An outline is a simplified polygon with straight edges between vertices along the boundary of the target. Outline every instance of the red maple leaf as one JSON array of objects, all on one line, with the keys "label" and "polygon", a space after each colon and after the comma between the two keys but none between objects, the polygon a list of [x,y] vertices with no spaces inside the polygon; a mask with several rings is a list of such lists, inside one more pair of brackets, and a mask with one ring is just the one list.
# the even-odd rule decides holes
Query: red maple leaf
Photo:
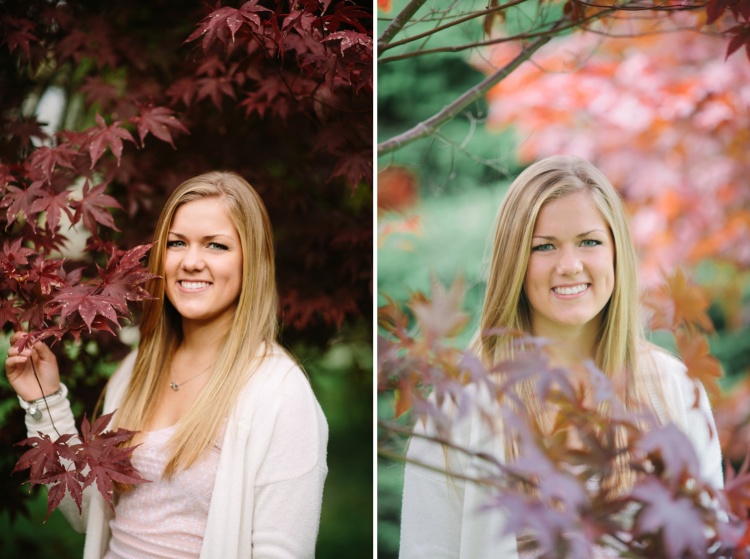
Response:
[{"label": "red maple leaf", "polygon": [[66,469],[58,462],[51,471],[47,472],[43,477],[44,484],[49,485],[46,521],[50,515],[58,506],[67,493],[69,493],[78,507],[80,514],[82,507],[83,484],[84,480],[77,468]]},{"label": "red maple leaf", "polygon": [[177,131],[189,134],[188,130],[174,115],[174,111],[165,107],[157,107],[149,106],[142,107],[140,116],[134,116],[130,121],[137,125],[142,147],[149,132],[159,139],[170,144],[174,148],[174,144],[172,136],[172,132]]},{"label": "red maple leaf", "polygon": [[123,149],[123,140],[130,141],[136,143],[134,139],[129,131],[119,126],[122,121],[114,121],[109,127],[99,113],[97,112],[95,119],[100,129],[90,131],[90,137],[89,152],[91,160],[91,170],[108,146],[116,158],[119,166]]},{"label": "red maple leaf", "polygon": [[371,152],[367,151],[347,154],[340,157],[333,170],[330,179],[340,176],[344,177],[353,191],[363,180],[368,180],[372,175],[372,157]]},{"label": "red maple leaf", "polygon": [[24,453],[19,459],[11,472],[11,474],[30,468],[30,480],[31,486],[45,483],[44,476],[45,470],[55,468],[59,463],[59,457],[71,461],[75,459],[75,452],[67,443],[75,434],[64,434],[53,441],[50,436],[40,432],[38,437],[30,437],[18,442],[15,446],[31,446],[32,448]]},{"label": "red maple leaf", "polygon": [[95,287],[83,285],[70,286],[59,291],[49,304],[47,311],[51,316],[59,313],[60,319],[64,320],[77,312],[91,333],[94,320],[97,316],[101,316],[117,324],[118,320],[118,310],[122,313],[127,313],[127,307],[123,302],[115,298],[95,293]]},{"label": "red maple leaf", "polygon": [[86,78],[83,84],[79,89],[80,92],[86,95],[87,103],[90,105],[96,103],[101,107],[105,107],[112,101],[118,98],[118,91],[115,85],[95,76]]},{"label": "red maple leaf", "polygon": [[20,48],[25,54],[27,59],[31,58],[30,51],[30,42],[39,43],[39,38],[32,32],[35,28],[35,24],[31,21],[27,19],[20,19],[7,16],[2,19],[2,23],[6,25],[5,40],[11,53]]},{"label": "red maple leaf", "polygon": [[90,469],[85,477],[83,488],[94,484],[105,499],[109,506],[114,510],[113,499],[113,481],[129,484],[145,483],[149,481],[141,477],[131,464],[130,457],[135,447],[120,448],[119,445],[131,439],[137,432],[120,428],[115,431],[105,431],[114,412],[98,417],[92,427],[85,415],[81,427],[81,444],[75,447],[77,464],[82,471],[86,466]]},{"label": "red maple leaf", "polygon": [[226,46],[229,37],[234,42],[237,31],[245,24],[257,30],[262,24],[259,14],[263,12],[273,13],[269,9],[258,5],[258,0],[249,0],[238,9],[229,7],[222,7],[212,12],[199,23],[197,29],[186,39],[185,43],[193,41],[203,36],[201,44],[203,51],[207,52],[217,40]]},{"label": "red maple leaf", "polygon": [[222,106],[222,94],[230,97],[236,100],[236,96],[230,80],[224,76],[219,77],[206,77],[198,80],[197,100],[200,101],[208,97],[210,97],[215,106],[221,110]]},{"label": "red maple leaf", "polygon": [[97,223],[109,228],[120,231],[115,225],[113,215],[104,208],[117,208],[122,209],[122,206],[112,197],[103,193],[107,186],[106,182],[90,188],[87,180],[83,188],[81,200],[73,201],[70,206],[75,209],[74,223],[78,223],[82,216],[84,227],[92,233],[96,235]]},{"label": "red maple leaf", "polygon": [[15,328],[21,327],[18,318],[18,317],[22,310],[16,305],[16,300],[4,299],[0,302],[0,324],[5,325],[9,324]]},{"label": "red maple leaf", "polygon": [[152,298],[151,294],[141,287],[147,281],[157,276],[148,272],[146,268],[141,262],[152,245],[148,244],[135,247],[126,252],[113,255],[110,259],[106,269],[98,269],[102,280],[101,295],[124,301],[140,301],[145,299]]},{"label": "red maple leaf", "polygon": [[29,157],[27,161],[27,165],[28,169],[40,173],[35,177],[49,184],[52,179],[52,174],[56,166],[74,169],[73,159],[80,153],[65,142],[54,148],[43,146],[36,149]]},{"label": "red maple leaf", "polygon": [[685,497],[675,497],[672,492],[655,478],[648,478],[636,485],[630,496],[643,503],[643,507],[636,516],[636,533],[640,535],[655,534],[661,531],[665,550],[668,557],[704,556],[706,548],[706,538],[703,523],[698,511],[691,500]]},{"label": "red maple leaf", "polygon": [[67,285],[60,274],[61,271],[62,259],[46,259],[40,255],[35,255],[29,270],[28,281],[36,283],[39,289],[35,295],[39,295],[46,296],[50,295],[53,289],[58,289]]},{"label": "red maple leaf", "polygon": [[734,35],[730,41],[727,48],[726,58],[727,58],[736,51],[743,46],[745,46],[747,57],[750,61],[750,25],[739,25],[731,28],[724,32],[730,35]]},{"label": "red maple leaf", "polygon": [[722,376],[721,364],[718,359],[711,354],[708,341],[705,335],[693,335],[680,329],[675,332],[676,346],[687,368],[687,373],[690,378],[700,381],[709,393],[718,398],[722,394],[717,380]]},{"label": "red maple leaf", "polygon": [[69,207],[69,191],[64,191],[58,194],[45,190],[41,196],[35,199],[31,206],[30,211],[33,213],[46,212],[47,229],[51,231],[56,231],[59,226],[61,212],[65,212],[72,221],[73,219],[73,213]]},{"label": "red maple leaf", "polygon": [[6,220],[7,220],[6,231],[13,225],[21,212],[26,218],[28,223],[34,228],[35,224],[31,218],[35,215],[31,209],[33,203],[35,199],[43,194],[40,182],[35,182],[27,188],[21,188],[11,185],[7,185],[5,197],[0,202],[0,208],[7,207]]}]

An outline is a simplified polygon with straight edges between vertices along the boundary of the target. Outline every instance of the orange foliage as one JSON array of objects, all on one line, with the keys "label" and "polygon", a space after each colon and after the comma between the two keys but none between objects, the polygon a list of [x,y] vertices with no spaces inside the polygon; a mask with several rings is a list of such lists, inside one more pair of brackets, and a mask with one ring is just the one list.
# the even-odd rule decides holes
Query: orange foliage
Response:
[{"label": "orange foliage", "polygon": [[[678,29],[702,26],[706,14],[675,14],[657,21],[634,18],[600,24],[594,33],[582,32],[555,39],[489,92],[489,126],[501,129],[513,127],[519,139],[519,158],[526,163],[556,153],[573,153],[589,159],[606,174],[623,195],[632,214],[631,228],[642,260],[641,279],[646,286],[657,284],[662,270],[695,263],[708,257],[730,263],[738,269],[750,267],[750,249],[746,240],[750,237],[750,159],[746,153],[750,135],[750,64],[741,57],[731,57],[725,62],[726,37]],[[489,49],[476,64],[492,72],[518,53],[519,46],[504,42]],[[605,35],[625,35],[620,39]]]}]

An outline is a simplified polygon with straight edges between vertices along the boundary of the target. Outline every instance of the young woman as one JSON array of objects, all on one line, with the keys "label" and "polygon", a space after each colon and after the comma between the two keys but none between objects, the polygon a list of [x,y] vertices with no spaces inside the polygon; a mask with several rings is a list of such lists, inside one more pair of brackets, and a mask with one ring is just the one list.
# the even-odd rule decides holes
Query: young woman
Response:
[{"label": "young woman", "polygon": [[[474,349],[488,369],[511,356],[511,339],[496,333],[507,327],[551,340],[549,348],[551,363],[579,373],[577,382],[586,382],[588,377],[580,371],[582,361],[590,359],[621,388],[621,402],[631,411],[641,406],[652,409],[661,423],[674,422],[689,436],[698,454],[703,477],[719,488],[723,484],[720,450],[710,406],[704,390],[700,386],[697,405],[695,385],[688,378],[682,362],[646,341],[639,330],[637,302],[636,257],[620,198],[605,176],[588,162],[576,157],[554,156],[531,165],[512,183],[497,217],[486,295]],[[474,559],[517,557],[516,538],[498,538],[507,517],[502,511],[482,509],[487,497],[480,485],[462,482],[460,474],[471,474],[475,461],[448,452],[448,469],[454,477],[439,472],[446,469],[446,452],[442,446],[414,436],[409,445],[403,500],[400,558],[407,559],[424,557]],[[452,439],[458,444],[489,453],[502,460],[511,461],[519,455],[513,438],[502,439],[478,416],[456,424]],[[521,386],[520,393],[525,409],[550,433],[552,429],[552,411],[536,397],[530,384]],[[634,482],[623,458],[610,479],[600,480],[616,490],[626,490]],[[419,433],[435,434],[435,428],[429,420],[416,426]],[[625,441],[625,433],[617,433],[622,445]],[[430,464],[436,471],[414,464]]]},{"label": "young woman", "polygon": [[[107,385],[104,413],[115,411],[114,426],[138,431],[132,461],[143,477],[152,481],[117,492],[114,515],[97,490],[85,490],[82,516],[69,496],[59,506],[75,529],[86,532],[84,559],[162,558],[313,558],[326,468],[327,423],[302,370],[276,343],[276,291],[272,234],[266,210],[256,191],[236,173],[212,172],[190,179],[179,186],[168,200],[159,219],[148,269],[159,276],[147,286],[154,299],[145,303],[138,349],[125,359]],[[20,353],[10,348],[5,371],[25,410],[41,396],[29,360],[34,360],[54,421],[60,433],[75,433],[74,421],[53,353],[42,342]],[[41,404],[41,417],[26,413],[28,433],[54,433],[48,413]]]}]

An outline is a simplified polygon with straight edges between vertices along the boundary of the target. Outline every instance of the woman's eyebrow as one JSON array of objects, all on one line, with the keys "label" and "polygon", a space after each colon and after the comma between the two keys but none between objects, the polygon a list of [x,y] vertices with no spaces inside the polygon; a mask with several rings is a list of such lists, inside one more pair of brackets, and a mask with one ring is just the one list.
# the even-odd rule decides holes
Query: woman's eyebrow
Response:
[{"label": "woman's eyebrow", "polygon": [[[597,232],[606,233],[604,230],[596,228],[598,229],[593,229],[576,235],[576,238],[586,237],[592,233]],[[557,237],[553,236],[540,235],[534,234],[532,238],[540,238],[548,240],[557,240]]]},{"label": "woman's eyebrow", "polygon": [[[206,235],[201,238],[202,241],[212,240],[218,237],[224,237],[231,240],[233,238],[229,235],[221,233],[210,235]],[[180,239],[186,239],[188,237],[178,232],[169,231],[168,235],[172,235]]]}]

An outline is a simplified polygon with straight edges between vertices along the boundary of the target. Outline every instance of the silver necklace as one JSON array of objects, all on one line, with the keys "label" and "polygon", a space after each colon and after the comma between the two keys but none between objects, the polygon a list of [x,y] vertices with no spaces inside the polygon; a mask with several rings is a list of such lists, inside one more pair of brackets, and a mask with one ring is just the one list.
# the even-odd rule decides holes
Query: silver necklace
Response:
[{"label": "silver necklace", "polygon": [[196,378],[211,369],[211,364],[208,367],[195,375],[191,377],[179,384],[174,382],[172,369],[170,366],[170,380],[171,378],[170,387],[175,391],[179,391],[182,386],[191,380]]}]

